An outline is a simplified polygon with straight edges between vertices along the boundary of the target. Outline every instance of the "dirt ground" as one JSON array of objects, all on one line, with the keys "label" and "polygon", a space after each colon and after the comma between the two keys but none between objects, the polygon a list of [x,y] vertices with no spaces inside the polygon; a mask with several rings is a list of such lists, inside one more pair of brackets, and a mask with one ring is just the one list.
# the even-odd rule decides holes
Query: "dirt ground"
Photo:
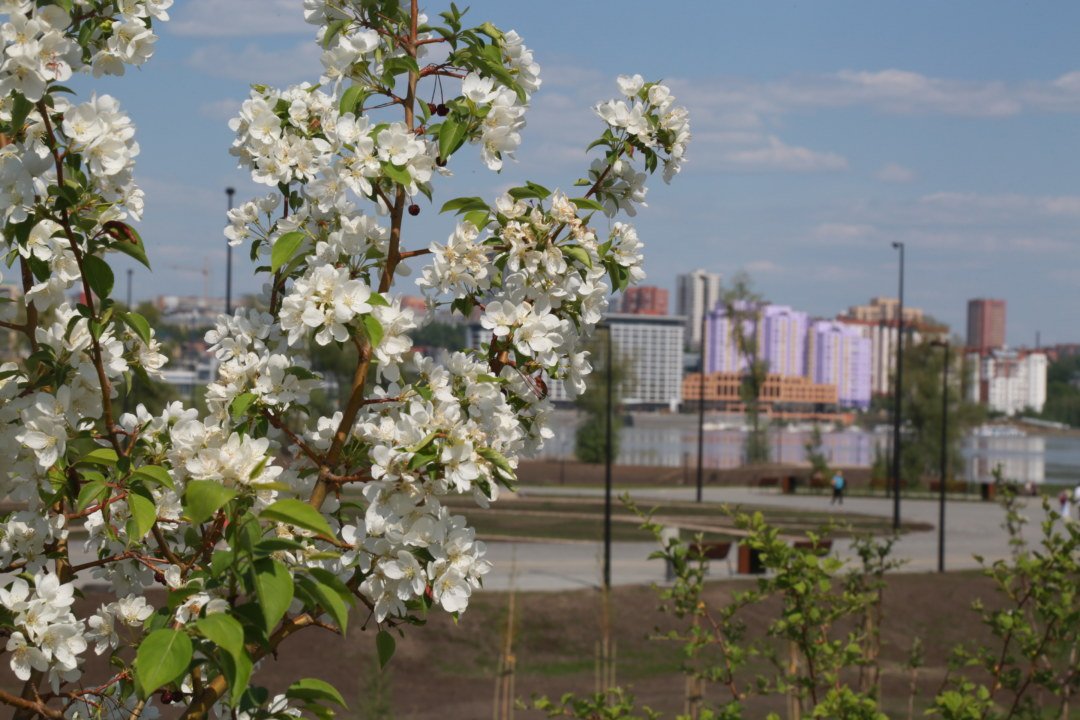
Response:
[{"label": "dirt ground", "polygon": [[[375,667],[373,634],[356,631],[346,640],[321,633],[294,638],[277,663],[266,666],[269,676],[284,684],[299,670],[318,673],[332,680],[356,706],[340,716],[359,719],[371,718],[469,720],[492,717],[497,664],[505,636],[509,594],[500,593],[480,593],[458,623],[440,614],[425,627],[408,629],[386,674],[381,679]],[[923,639],[926,665],[917,678],[920,696],[915,711],[939,688],[949,650],[959,643],[975,640],[985,632],[970,605],[977,597],[993,602],[993,591],[985,579],[974,572],[943,575],[895,575],[891,580],[885,596],[884,653],[884,709],[893,717],[907,717],[910,673],[904,668],[914,637]],[[536,694],[591,693],[595,687],[596,649],[601,633],[601,598],[597,591],[519,594],[516,599],[518,621],[513,648],[516,661],[515,694],[527,702]],[[649,587],[617,588],[613,594],[613,618],[618,684],[629,685],[639,701],[669,716],[684,709],[685,683],[679,671],[680,647],[649,637],[674,626],[672,620],[659,612],[656,592]],[[709,601],[718,604],[751,581],[715,583],[709,589]],[[756,609],[745,618],[751,627],[761,627],[773,618],[768,606]],[[392,715],[380,715],[371,712],[381,691],[389,694]],[[766,711],[782,707],[767,703],[748,706],[748,717],[763,717]],[[521,720],[543,717],[539,712],[520,710],[514,715]]]},{"label": "dirt ground", "polygon": [[[377,671],[374,629],[362,630],[366,613],[354,612],[347,639],[317,628],[306,629],[284,643],[277,656],[263,660],[252,682],[277,692],[302,677],[319,677],[337,686],[351,706],[337,715],[350,720],[473,720],[492,717],[499,659],[505,643],[509,593],[483,592],[475,595],[469,608],[457,622],[443,613],[434,613],[425,627],[408,627],[386,672]],[[974,571],[944,574],[897,574],[890,577],[885,595],[883,708],[892,718],[907,718],[911,676],[905,665],[914,638],[922,639],[925,662],[916,679],[915,717],[939,689],[950,649],[986,637],[986,630],[969,606],[978,598],[993,606],[996,596],[987,579]],[[514,695],[527,704],[537,694],[557,697],[567,692],[591,693],[595,687],[597,645],[601,635],[601,596],[597,590],[516,594],[516,623],[512,650],[516,663]],[[680,672],[681,647],[654,636],[676,626],[677,621],[658,611],[659,601],[654,588],[621,586],[612,592],[612,624],[616,647],[616,683],[630,688],[640,702],[670,717],[684,709],[685,681]],[[719,604],[754,580],[712,582],[708,588],[709,604]],[[743,618],[754,635],[775,617],[775,608],[767,605],[751,609]],[[746,718],[763,717],[771,709],[783,713],[783,698],[748,703]],[[80,617],[103,601],[105,595],[91,591],[77,604]],[[102,677],[106,668],[90,652],[87,680]],[[542,718],[538,711],[518,709],[516,720]],[[722,698],[719,688],[711,688],[705,697]],[[5,690],[18,691],[11,682]]]},{"label": "dirt ground", "polygon": [[[360,720],[416,719],[467,720],[492,717],[498,660],[505,640],[509,594],[487,592],[478,594],[457,623],[443,613],[434,614],[426,627],[408,627],[386,672],[380,675],[375,658],[375,632],[360,630],[365,618],[359,613],[353,618],[347,640],[315,627],[287,640],[276,658],[265,659],[254,680],[275,690],[303,677],[322,677],[340,688],[351,706],[338,717]],[[925,645],[926,666],[916,680],[920,693],[915,712],[939,688],[947,652],[958,643],[975,640],[985,632],[969,605],[977,598],[993,601],[993,592],[984,577],[974,573],[893,575],[885,595],[884,656],[886,671],[884,680],[885,710],[893,717],[907,717],[910,677],[904,666],[913,638],[920,637]],[[512,651],[516,660],[515,695],[526,702],[539,693],[556,697],[566,692],[590,693],[594,687],[596,646],[601,634],[601,599],[597,590],[522,594],[515,598],[518,619]],[[613,590],[613,618],[618,684],[629,686],[641,702],[669,716],[684,709],[685,683],[679,671],[680,649],[672,643],[649,637],[674,626],[670,618],[658,612],[657,592],[647,587],[626,587]],[[709,586],[709,602],[718,604],[753,580],[717,582]],[[773,617],[769,607],[760,607],[745,617],[750,628],[761,627]],[[766,710],[782,710],[782,703],[750,704],[746,717],[764,717]],[[519,710],[514,716],[519,720],[542,717],[537,711]],[[101,599],[91,592],[83,602],[95,606]],[[714,688],[706,696],[721,697]]]}]

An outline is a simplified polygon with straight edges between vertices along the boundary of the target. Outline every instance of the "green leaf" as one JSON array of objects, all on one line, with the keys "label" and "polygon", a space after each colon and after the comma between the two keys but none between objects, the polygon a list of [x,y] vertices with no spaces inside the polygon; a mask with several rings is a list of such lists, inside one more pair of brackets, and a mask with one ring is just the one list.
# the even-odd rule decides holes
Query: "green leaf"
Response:
[{"label": "green leaf", "polygon": [[[76,511],[80,512],[104,499],[108,489],[105,483],[104,477],[99,475],[100,479],[93,480],[83,485],[79,493],[76,504]],[[90,473],[83,473],[84,480]]]},{"label": "green leaf", "polygon": [[263,558],[253,561],[255,576],[254,582],[259,606],[262,612],[267,633],[272,632],[289,608],[294,595],[294,583],[288,568],[278,560],[271,558]]},{"label": "green leaf", "polygon": [[107,466],[115,466],[118,461],[118,457],[115,451],[110,448],[98,448],[79,459],[78,464],[91,464]]},{"label": "green leaf", "polygon": [[309,504],[297,499],[283,499],[275,502],[261,512],[260,517],[267,520],[286,523],[298,527],[332,538],[334,534],[326,520],[321,513]]},{"label": "green leaf", "polygon": [[156,505],[148,493],[142,492],[132,489],[127,496],[127,502],[131,515],[127,528],[129,542],[140,541],[150,531],[157,519],[157,510]]},{"label": "green leaf", "polygon": [[464,142],[468,129],[468,125],[457,121],[452,118],[447,118],[441,125],[439,129],[439,155],[445,160],[449,158]]},{"label": "green leaf", "polygon": [[363,315],[363,322],[372,347],[377,347],[381,342],[384,336],[384,331],[382,326],[376,318],[372,315]]},{"label": "green leaf", "polygon": [[188,482],[183,501],[183,506],[188,517],[193,524],[200,524],[208,520],[220,509],[237,495],[236,491],[214,481],[193,480]]},{"label": "green leaf", "polygon": [[140,477],[151,482],[167,487],[171,489],[175,489],[175,485],[168,471],[164,468],[157,466],[144,466],[134,470],[132,474],[135,477]]},{"label": "green leaf", "polygon": [[183,632],[171,629],[160,629],[149,634],[139,646],[134,663],[135,676],[140,696],[145,699],[162,686],[178,681],[186,672],[193,655],[191,639]]},{"label": "green leaf", "polygon": [[372,293],[367,302],[374,307],[380,306],[385,307],[391,306],[390,305],[389,301],[382,295],[378,293]]},{"label": "green leaf", "polygon": [[382,165],[383,174],[396,183],[402,185],[407,186],[412,184],[413,180],[407,169],[395,165],[389,162],[384,162]]},{"label": "green leaf", "polygon": [[465,221],[470,223],[479,230],[485,229],[489,220],[489,212],[487,211],[476,210],[471,212],[465,213],[464,218]]},{"label": "green leaf", "polygon": [[339,105],[339,110],[341,114],[355,113],[360,105],[368,95],[367,89],[359,85],[355,85],[350,87],[344,92]]},{"label": "green leaf", "polygon": [[87,254],[83,258],[83,274],[93,292],[100,298],[109,298],[114,285],[114,273],[106,261],[99,257]]},{"label": "green leaf", "polygon": [[149,343],[152,338],[150,325],[146,319],[141,314],[134,312],[129,312],[122,315],[123,320],[136,334],[144,343]]},{"label": "green leaf", "polygon": [[349,612],[349,608],[341,596],[333,589],[323,584],[308,578],[298,578],[297,582],[311,595],[317,600],[319,605],[329,614],[341,629],[342,635],[346,633]]},{"label": "green leaf", "polygon": [[271,271],[276,273],[279,269],[290,261],[306,238],[305,234],[301,232],[295,231],[280,236],[274,243],[271,253]]},{"label": "green leaf", "polygon": [[235,398],[230,404],[230,415],[234,418],[238,418],[244,415],[253,402],[258,398],[254,393],[243,393]]},{"label": "green leaf", "polygon": [[562,246],[560,249],[564,255],[569,257],[577,261],[581,264],[591,269],[593,265],[592,259],[586,249],[580,246]]},{"label": "green leaf", "polygon": [[591,198],[586,198],[572,198],[571,202],[580,209],[585,209],[604,212],[604,206],[597,201]]},{"label": "green leaf", "polygon": [[34,104],[28,100],[20,92],[13,92],[12,116],[11,126],[16,135],[21,130],[29,114],[34,109]]},{"label": "green leaf", "polygon": [[246,689],[252,672],[253,666],[244,646],[244,633],[242,625],[233,617],[224,613],[214,613],[199,620],[194,624],[197,631],[228,654],[226,658],[221,658],[221,664],[229,683],[234,705]]},{"label": "green leaf", "polygon": [[512,480],[517,477],[513,468],[506,457],[499,452],[489,447],[477,447],[477,453],[490,462]]},{"label": "green leaf", "polygon": [[216,645],[235,657],[245,653],[243,628],[237,620],[226,613],[214,613],[198,620],[194,625],[197,631]]},{"label": "green leaf", "polygon": [[124,223],[117,221],[112,223],[107,223],[107,226],[111,226],[113,231],[122,234],[123,237],[110,245],[111,249],[121,252],[133,258],[149,269],[152,269],[149,262],[141,236],[133,227]]},{"label": "green leaf", "polygon": [[348,707],[339,691],[327,682],[313,678],[305,678],[291,685],[286,692],[286,696],[293,699],[297,699],[307,702],[313,702],[328,701],[333,702],[344,708]]},{"label": "green leaf", "polygon": [[447,201],[441,208],[440,213],[454,211],[458,214],[471,211],[480,210],[485,212],[489,212],[490,208],[486,202],[480,197],[461,197]]},{"label": "green leaf", "polygon": [[376,642],[379,661],[382,668],[388,664],[394,653],[396,648],[396,642],[393,636],[385,630],[381,630],[377,636]]}]

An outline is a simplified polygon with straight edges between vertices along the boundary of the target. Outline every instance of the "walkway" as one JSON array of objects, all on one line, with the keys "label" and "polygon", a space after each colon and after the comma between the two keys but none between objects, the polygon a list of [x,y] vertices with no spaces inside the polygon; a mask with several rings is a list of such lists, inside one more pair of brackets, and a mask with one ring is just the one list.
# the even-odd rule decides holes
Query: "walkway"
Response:
[{"label": "walkway", "polygon": [[[521,590],[559,590],[599,586],[601,576],[603,543],[497,543],[489,543],[489,557],[495,567],[485,580],[485,589],[506,590],[512,585]],[[993,502],[955,501],[946,504],[946,570],[975,569],[979,567],[973,556],[978,553],[989,561],[1008,558],[1009,550],[1006,534],[1001,527],[1004,515],[999,505]],[[791,508],[882,516],[891,519],[893,511],[892,499],[855,497],[846,498],[843,506],[830,506],[827,495],[786,495],[767,489],[725,487],[705,489],[704,499],[709,502]],[[903,521],[930,524],[934,530],[904,534],[894,547],[894,557],[906,560],[902,572],[929,572],[937,569],[938,537],[938,501],[902,499],[901,514]],[[646,559],[657,546],[653,543],[615,542],[612,548],[612,583],[619,585],[644,584],[663,581],[664,571],[662,561]],[[634,488],[630,494],[644,506],[651,500],[688,502],[694,499],[694,488]],[[531,496],[576,494],[585,497],[603,497],[601,488],[527,487],[520,494]],[[1025,513],[1029,520],[1024,536],[1030,541],[1036,540],[1044,514],[1037,502],[1028,501]],[[843,559],[856,559],[848,541],[840,541],[833,547]],[[727,568],[722,563],[711,571],[714,577],[727,577]]]}]

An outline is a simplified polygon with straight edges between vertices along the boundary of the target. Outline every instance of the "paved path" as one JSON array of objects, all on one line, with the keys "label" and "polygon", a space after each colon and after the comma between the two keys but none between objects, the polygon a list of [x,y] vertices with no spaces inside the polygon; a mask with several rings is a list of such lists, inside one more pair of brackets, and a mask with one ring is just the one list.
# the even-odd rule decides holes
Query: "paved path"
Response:
[{"label": "paved path", "polygon": [[[496,565],[485,581],[485,589],[504,590],[512,586],[522,590],[559,590],[598,586],[601,580],[603,543],[514,543],[494,542],[489,544],[489,559]],[[1005,515],[995,502],[953,501],[946,504],[946,570],[971,569],[979,567],[972,555],[979,554],[990,560],[1008,557],[1009,551],[1006,535],[1001,525]],[[830,506],[826,495],[784,495],[772,490],[745,488],[705,488],[705,501],[742,505],[753,505],[876,515],[891,519],[893,511],[892,499],[851,497],[845,499],[843,506]],[[934,530],[905,533],[894,547],[894,555],[907,561],[902,570],[909,572],[936,571],[938,546],[938,501],[902,499],[901,514],[903,521],[930,524]],[[664,569],[661,561],[646,559],[657,546],[653,543],[615,542],[612,549],[612,582],[618,585],[643,584],[664,581]],[[693,488],[631,489],[632,496],[646,504],[648,500],[693,501]],[[530,496],[575,494],[585,497],[602,497],[603,489],[585,488],[579,489],[531,487],[522,489],[522,495]],[[1039,532],[1038,523],[1045,518],[1038,502],[1029,502],[1024,510],[1029,520],[1025,537],[1033,541]],[[833,547],[843,559],[855,558],[848,541],[840,541]],[[727,577],[727,568],[722,563],[711,571],[714,577]]]},{"label": "paved path", "polygon": [[[490,542],[488,556],[495,566],[485,580],[485,589],[492,590],[556,591],[600,587],[603,546],[601,542]],[[946,569],[953,570],[979,567],[972,556],[978,553],[991,560],[1008,556],[1008,546],[1001,524],[1004,515],[997,503],[957,501],[947,505]],[[808,510],[877,515],[892,519],[892,502],[883,498],[846,498],[843,506],[829,506],[827,495],[783,495],[771,490],[744,488],[705,488],[705,500],[732,504],[784,507]],[[908,561],[902,570],[912,572],[934,571],[937,566],[937,501],[903,500],[902,519],[934,526],[934,530],[904,534],[895,547],[895,555]],[[663,561],[647,559],[657,546],[652,542],[614,542],[612,549],[612,582],[617,585],[647,584],[665,581]],[[629,492],[647,508],[649,501],[693,501],[694,488],[637,488]],[[522,494],[531,496],[575,494],[584,497],[602,497],[602,489],[531,487],[523,489]],[[1035,539],[1043,513],[1036,503],[1028,503],[1028,539]],[[833,547],[842,558],[855,558],[848,541],[840,541]],[[721,561],[711,571],[714,578],[728,578],[728,567]],[[72,545],[74,562],[83,562],[82,541],[77,539]]]}]

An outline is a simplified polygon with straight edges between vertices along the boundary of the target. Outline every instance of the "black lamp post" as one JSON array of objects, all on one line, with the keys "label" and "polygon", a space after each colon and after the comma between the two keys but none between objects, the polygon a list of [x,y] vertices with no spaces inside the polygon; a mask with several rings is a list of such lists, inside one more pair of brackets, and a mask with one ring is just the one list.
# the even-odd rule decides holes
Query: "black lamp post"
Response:
[{"label": "black lamp post", "polygon": [[904,319],[903,315],[904,301],[904,242],[893,241],[892,247],[899,250],[899,304],[897,316],[897,329],[895,390],[892,467],[893,481],[893,531],[898,531],[900,527],[900,502],[901,434],[902,356],[904,341]]},{"label": "black lamp post", "polygon": [[948,340],[931,342],[935,346],[944,348],[944,363],[942,385],[942,413],[940,465],[938,544],[938,573],[944,572],[944,567],[946,488],[948,461],[947,427],[948,419],[948,382],[950,351],[950,346]]},{"label": "black lamp post", "polygon": [[600,327],[606,328],[607,339],[606,350],[606,379],[607,383],[606,392],[607,397],[605,435],[605,495],[604,518],[604,550],[603,585],[605,590],[609,590],[611,586],[612,507],[613,428],[613,361],[612,326],[610,320]]},{"label": "black lamp post", "polygon": [[703,440],[705,407],[706,349],[706,321],[709,310],[708,305],[708,281],[706,276],[702,274],[702,311],[700,327],[699,367],[700,372],[697,465],[696,488],[696,502],[701,503],[703,499]]},{"label": "black lamp post", "polygon": [[[227,316],[232,314],[232,245],[227,243],[226,291],[225,303]],[[228,211],[233,210],[233,201],[235,190],[233,187],[227,187],[226,190]]]}]

